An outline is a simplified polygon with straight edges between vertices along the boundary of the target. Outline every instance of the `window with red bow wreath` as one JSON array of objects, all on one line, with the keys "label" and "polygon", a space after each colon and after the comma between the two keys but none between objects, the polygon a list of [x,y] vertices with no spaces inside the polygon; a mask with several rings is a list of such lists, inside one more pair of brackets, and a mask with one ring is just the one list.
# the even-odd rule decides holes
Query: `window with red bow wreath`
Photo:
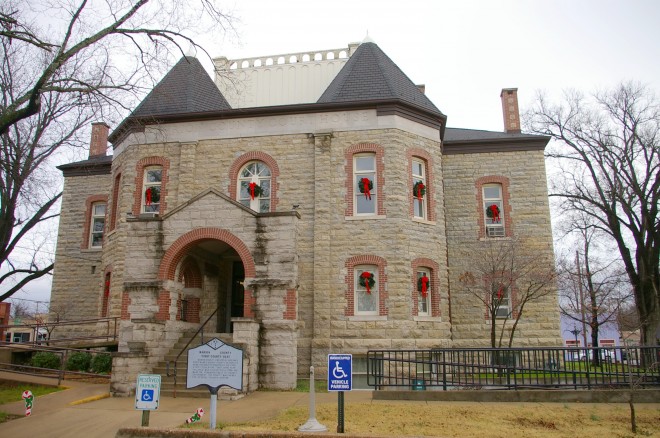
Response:
[{"label": "window with red bow wreath", "polygon": [[259,197],[262,193],[262,188],[257,184],[253,182],[252,182],[248,184],[248,192],[251,198],[253,201],[255,197]]},{"label": "window with red bow wreath", "polygon": [[418,279],[417,286],[418,291],[421,292],[423,297],[426,298],[427,295],[430,288],[430,280],[428,276],[423,276]]},{"label": "window with red bow wreath", "polygon": [[359,192],[365,194],[365,198],[370,200],[371,198],[371,190],[373,190],[373,182],[368,178],[361,178],[358,183]]},{"label": "window with red bow wreath", "polygon": [[364,271],[361,275],[360,273],[359,281],[359,285],[366,288],[366,292],[370,294],[372,289],[375,285],[374,275],[372,273]]},{"label": "window with red bow wreath", "polygon": [[426,188],[422,181],[418,181],[414,184],[413,191],[413,196],[414,196],[421,200],[424,195],[425,197],[426,189]]},{"label": "window with red bow wreath", "polygon": [[491,219],[495,222],[499,222],[500,220],[500,211],[499,207],[495,204],[492,204],[486,208],[486,216]]},{"label": "window with red bow wreath", "polygon": [[154,187],[148,187],[145,191],[145,203],[146,205],[150,205],[153,203],[159,203],[160,199],[160,188],[158,187],[152,186]]}]

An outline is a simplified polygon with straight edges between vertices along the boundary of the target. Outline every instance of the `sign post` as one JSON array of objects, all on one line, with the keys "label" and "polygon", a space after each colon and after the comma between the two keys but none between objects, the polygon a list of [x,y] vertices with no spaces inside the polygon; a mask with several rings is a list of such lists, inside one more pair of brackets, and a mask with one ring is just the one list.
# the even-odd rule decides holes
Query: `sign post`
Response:
[{"label": "sign post", "polygon": [[338,391],[338,418],[337,433],[344,433],[344,391],[352,391],[352,354],[328,354],[328,391]]},{"label": "sign post", "polygon": [[151,410],[157,410],[159,405],[160,390],[161,384],[161,375],[140,374],[137,378],[135,397],[135,409],[142,410],[142,421],[141,426],[146,428],[149,424],[149,416]]},{"label": "sign post", "polygon": [[206,386],[209,390],[211,395],[210,408],[210,429],[215,429],[216,423],[217,392],[220,387],[227,386],[237,390],[242,390],[243,367],[243,351],[214,338],[207,343],[188,351],[187,385],[188,389],[200,386]]}]

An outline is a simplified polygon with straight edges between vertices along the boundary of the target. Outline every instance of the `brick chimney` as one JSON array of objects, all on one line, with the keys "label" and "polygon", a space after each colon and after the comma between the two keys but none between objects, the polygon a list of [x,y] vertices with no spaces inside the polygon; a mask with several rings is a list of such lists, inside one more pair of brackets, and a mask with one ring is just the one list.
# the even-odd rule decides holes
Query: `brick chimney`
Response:
[{"label": "brick chimney", "polygon": [[92,124],[92,130],[90,143],[89,156],[90,159],[94,157],[105,156],[106,154],[108,140],[109,126],[102,122],[96,122]]},{"label": "brick chimney", "polygon": [[517,88],[506,88],[502,90],[501,95],[504,123],[504,131],[507,133],[521,133],[521,128],[517,94]]}]

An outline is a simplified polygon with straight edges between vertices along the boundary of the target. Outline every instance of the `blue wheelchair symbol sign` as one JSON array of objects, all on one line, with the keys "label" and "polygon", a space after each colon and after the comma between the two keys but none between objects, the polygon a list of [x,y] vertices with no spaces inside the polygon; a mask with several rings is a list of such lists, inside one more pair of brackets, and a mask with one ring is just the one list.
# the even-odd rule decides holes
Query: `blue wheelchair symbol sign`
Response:
[{"label": "blue wheelchair symbol sign", "polygon": [[330,354],[328,357],[328,391],[352,391],[352,354]]},{"label": "blue wheelchair symbol sign", "polygon": [[152,389],[143,389],[142,392],[141,397],[141,401],[150,402],[154,400],[154,390]]}]

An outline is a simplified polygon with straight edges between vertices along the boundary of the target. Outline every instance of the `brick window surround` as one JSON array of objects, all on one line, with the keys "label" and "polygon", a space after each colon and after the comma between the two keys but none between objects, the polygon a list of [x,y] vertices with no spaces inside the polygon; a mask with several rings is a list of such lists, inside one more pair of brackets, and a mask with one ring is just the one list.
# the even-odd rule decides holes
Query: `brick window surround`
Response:
[{"label": "brick window surround", "polygon": [[114,179],[112,193],[112,205],[110,209],[110,220],[108,224],[108,230],[110,231],[114,230],[116,226],[118,206],[119,206],[119,194],[121,178],[121,173],[117,173]]},{"label": "brick window surround", "polygon": [[346,301],[345,316],[355,316],[355,267],[365,265],[375,266],[378,273],[378,280],[377,285],[379,297],[378,316],[388,316],[388,310],[385,303],[388,297],[385,286],[387,282],[387,276],[385,272],[386,262],[382,257],[371,255],[360,255],[349,258],[345,263],[347,271],[345,279],[345,297]]},{"label": "brick window surround", "polygon": [[430,288],[429,292],[430,296],[430,316],[435,317],[440,317],[440,297],[438,271],[439,273],[439,264],[428,258],[418,258],[412,261],[412,307],[412,316],[418,316],[418,296],[417,273],[420,268],[427,268],[430,272]]},{"label": "brick window surround", "polygon": [[279,201],[278,194],[279,190],[278,179],[280,175],[280,171],[276,161],[271,156],[266,153],[258,151],[251,151],[253,152],[248,152],[235,159],[229,170],[229,183],[228,192],[231,199],[236,200],[238,199],[237,188],[237,183],[240,170],[248,163],[252,161],[260,161],[266,164],[269,168],[271,172],[271,202],[270,206],[271,212],[276,211],[276,208]]},{"label": "brick window surround", "polygon": [[[408,174],[411,172],[413,159],[417,159],[425,164],[426,180],[426,192],[425,196],[426,200],[427,215],[426,220],[435,222],[436,218],[435,208],[436,202],[434,194],[434,186],[433,163],[432,156],[425,150],[417,148],[412,148],[407,151]],[[409,196],[409,214],[411,218],[414,216],[413,196]],[[413,190],[412,176],[409,176],[408,181],[409,186],[408,193],[412,194]]]},{"label": "brick window surround", "polygon": [[[377,203],[376,208],[376,215],[383,216],[386,214],[384,206],[385,196],[383,189],[385,183],[384,172],[384,148],[378,144],[370,143],[361,143],[348,147],[345,152],[345,200],[346,204],[345,217],[355,216],[354,211],[354,198],[355,194],[354,190],[358,190],[354,186],[354,178],[353,159],[355,154],[371,153],[375,154],[376,170]],[[370,216],[366,215],[364,217],[368,218]]]},{"label": "brick window surround", "polygon": [[476,191],[477,223],[478,223],[478,236],[480,240],[486,238],[483,198],[483,186],[489,184],[500,184],[502,188],[502,201],[504,210],[503,214],[504,218],[504,223],[505,237],[509,238],[513,236],[513,223],[511,217],[511,210],[509,190],[509,178],[502,176],[491,175],[478,178],[475,183]]},{"label": "brick window surround", "polygon": [[[108,195],[92,195],[86,198],[85,205],[85,212],[83,230],[83,235],[80,249],[90,249],[90,229],[91,225],[92,213],[93,204],[98,203],[106,203],[106,218],[107,216],[107,207]],[[104,226],[104,229],[107,229],[107,226]],[[93,249],[101,249],[96,247]],[[104,234],[104,241],[105,239],[105,232]]]},{"label": "brick window surround", "polygon": [[168,158],[152,156],[144,158],[138,161],[136,165],[135,187],[133,207],[132,212],[135,216],[140,216],[142,209],[142,194],[145,168],[152,166],[160,166],[162,170],[159,214],[162,216],[166,211],[167,205],[167,189],[169,176],[169,170],[170,164]]}]

